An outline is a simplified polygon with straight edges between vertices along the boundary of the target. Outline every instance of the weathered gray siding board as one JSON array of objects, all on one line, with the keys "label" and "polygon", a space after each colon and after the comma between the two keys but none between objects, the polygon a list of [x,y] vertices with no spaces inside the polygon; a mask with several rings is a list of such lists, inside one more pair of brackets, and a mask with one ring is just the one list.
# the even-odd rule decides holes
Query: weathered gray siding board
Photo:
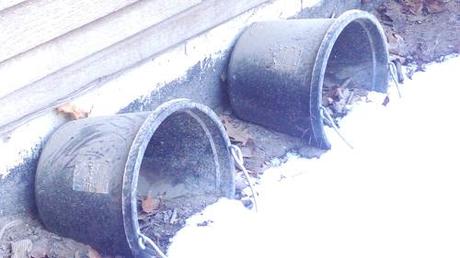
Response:
[{"label": "weathered gray siding board", "polygon": [[0,100],[0,133],[11,130],[43,112],[72,99],[91,88],[98,86],[100,81],[138,63],[175,45],[214,27],[236,16],[269,0],[204,0],[199,4],[180,13],[125,40],[62,69],[46,77],[24,87],[5,97]]},{"label": "weathered gray siding board", "polygon": [[148,28],[201,2],[201,0],[144,0],[131,5],[117,12],[95,21],[79,29],[70,32],[54,40],[50,41],[22,54],[0,63],[0,83],[3,87],[0,88],[0,99],[10,93],[39,80],[61,69],[128,38]]},{"label": "weathered gray siding board", "polygon": [[115,0],[105,1],[83,0],[30,0],[22,4],[0,12],[0,28],[2,28],[2,33],[0,33],[0,40],[2,48],[0,52],[0,62],[34,47],[57,37],[107,15],[131,4],[139,0]]},{"label": "weathered gray siding board", "polygon": [[27,1],[28,0],[1,0],[0,3],[0,11],[14,6]]}]

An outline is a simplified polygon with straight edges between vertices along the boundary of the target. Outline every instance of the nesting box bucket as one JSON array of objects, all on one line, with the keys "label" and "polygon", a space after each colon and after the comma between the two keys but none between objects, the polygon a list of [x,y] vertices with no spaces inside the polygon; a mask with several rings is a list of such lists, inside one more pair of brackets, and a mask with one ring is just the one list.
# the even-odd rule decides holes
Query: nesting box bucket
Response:
[{"label": "nesting box bucket", "polygon": [[239,38],[232,53],[228,71],[228,91],[231,105],[234,112],[239,118],[285,133],[301,138],[306,144],[324,149],[330,149],[330,144],[325,135],[321,110],[324,78],[330,76],[339,81],[350,79],[355,87],[371,91],[386,92],[388,83],[388,53],[386,40],[382,27],[374,16],[364,11],[352,10],[346,12],[337,18],[325,19],[305,19],[258,22],[248,27]]},{"label": "nesting box bucket", "polygon": [[160,195],[164,203],[171,201],[189,204],[191,199],[215,197],[234,197],[234,164],[229,150],[230,142],[224,128],[213,111],[205,106],[181,99],[165,103],[152,112],[130,113],[104,117],[96,117],[68,122],[56,130],[46,143],[40,157],[36,177],[35,189],[37,206],[40,218],[48,230],[59,234],[89,244],[103,253],[139,257],[151,257],[154,251],[144,247],[138,221],[138,195],[148,192],[154,196]]}]

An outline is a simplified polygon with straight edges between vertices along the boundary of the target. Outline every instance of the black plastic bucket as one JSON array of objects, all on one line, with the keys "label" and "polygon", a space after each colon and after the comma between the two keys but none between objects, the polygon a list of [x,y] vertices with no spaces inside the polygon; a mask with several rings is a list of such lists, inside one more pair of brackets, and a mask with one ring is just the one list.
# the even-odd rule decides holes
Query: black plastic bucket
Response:
[{"label": "black plastic bucket", "polygon": [[385,35],[381,26],[376,18],[367,12],[356,10],[351,10],[334,19],[304,19],[271,21],[255,23],[246,29],[239,38],[232,53],[228,71],[229,95],[231,105],[236,115],[241,119],[259,124],[278,131],[302,138],[306,144],[328,150],[331,145],[325,136],[320,108],[322,100],[322,88],[326,73],[344,80],[351,77],[355,87],[371,91],[386,92],[388,84],[388,53]]},{"label": "black plastic bucket", "polygon": [[61,235],[89,244],[104,253],[140,257],[150,257],[154,252],[142,244],[138,220],[137,201],[138,185],[148,186],[152,189],[161,188],[162,198],[168,200],[169,191],[174,192],[174,199],[181,195],[186,202],[188,196],[197,196],[234,197],[234,164],[229,150],[230,142],[224,128],[213,111],[205,106],[181,99],[168,102],[160,106],[154,112],[130,113],[111,116],[90,118],[69,122],[57,129],[47,142],[41,154],[37,170],[35,187],[36,199],[39,215],[46,228]]}]

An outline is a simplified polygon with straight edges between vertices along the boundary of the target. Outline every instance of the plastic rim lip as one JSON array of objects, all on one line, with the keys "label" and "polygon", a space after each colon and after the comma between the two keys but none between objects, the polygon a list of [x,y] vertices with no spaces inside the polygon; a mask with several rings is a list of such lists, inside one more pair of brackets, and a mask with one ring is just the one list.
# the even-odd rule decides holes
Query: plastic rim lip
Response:
[{"label": "plastic rim lip", "polygon": [[[130,148],[123,176],[122,201],[122,212],[125,236],[132,253],[136,253],[143,252],[143,248],[139,244],[138,240],[140,231],[137,219],[137,214],[136,197],[135,195],[140,168],[146,148],[151,139],[158,128],[169,116],[177,112],[193,110],[194,109],[206,115],[214,124],[218,128],[220,136],[222,137],[228,149],[231,143],[225,130],[218,117],[211,109],[204,105],[195,103],[187,99],[176,99],[168,102],[161,105],[149,114],[139,129]],[[234,165],[233,159],[229,158],[228,160],[230,167],[233,171]],[[232,193],[226,193],[227,197],[231,197]],[[233,183],[233,173],[231,173],[231,178]]]},{"label": "plastic rim lip", "polygon": [[[361,22],[360,20],[368,22],[379,32],[376,36],[367,32],[368,38],[372,43],[375,40],[380,40],[383,44],[384,48],[382,52],[385,56],[385,59],[388,60],[388,49],[383,29],[378,21],[374,16],[367,12],[358,10],[351,10],[345,12],[337,18],[334,21],[328,29],[322,41],[316,57],[311,75],[310,92],[310,99],[309,114],[311,118],[310,120],[312,131],[312,137],[316,139],[321,139],[320,145],[328,149],[331,147],[330,143],[327,139],[321,117],[320,108],[322,96],[322,91],[324,76],[331,52],[338,38],[348,25],[354,22]],[[376,61],[375,56],[375,43],[371,44],[373,57],[374,75],[375,73]]]}]

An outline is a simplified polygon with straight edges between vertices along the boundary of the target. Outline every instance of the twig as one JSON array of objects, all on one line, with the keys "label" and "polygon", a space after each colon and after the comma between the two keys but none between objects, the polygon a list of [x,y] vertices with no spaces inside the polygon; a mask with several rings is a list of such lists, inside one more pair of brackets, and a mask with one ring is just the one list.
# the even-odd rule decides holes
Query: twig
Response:
[{"label": "twig", "polygon": [[397,59],[395,60],[394,61],[397,69],[398,81],[400,83],[404,83],[404,76],[402,71],[401,62]]},{"label": "twig", "polygon": [[145,243],[149,244],[155,251],[160,257],[161,258],[168,258],[162,251],[154,241],[141,233],[139,233],[139,245],[144,249],[146,248]]},{"label": "twig", "polygon": [[244,165],[244,161],[243,156],[241,149],[237,146],[235,145],[231,145],[230,147],[230,151],[235,161],[237,167],[242,171],[245,176],[251,190],[253,197],[255,211],[258,212],[258,209],[257,200],[255,188],[248,172]]},{"label": "twig", "polygon": [[348,77],[348,78],[344,80],[340,86],[340,88],[345,88],[349,85],[352,80],[352,77]]},{"label": "twig", "polygon": [[346,105],[350,105],[353,99],[354,95],[354,91],[352,91],[354,90],[350,91],[350,93],[346,102]]},{"label": "twig", "polygon": [[397,77],[397,69],[396,65],[392,62],[389,62],[389,68],[390,74],[394,82],[397,89],[398,94],[401,99],[402,97],[402,95],[400,91],[399,84]]},{"label": "twig", "polygon": [[334,8],[334,9],[330,15],[330,17],[328,18],[334,19],[332,18],[336,18],[336,8]]},{"label": "twig", "polygon": [[171,216],[170,219],[170,224],[174,224],[176,223],[177,215],[177,210],[175,209],[174,208]]},{"label": "twig", "polygon": [[320,108],[322,112],[321,112],[323,119],[329,122],[334,130],[343,141],[350,149],[354,149],[354,148],[339,131],[338,127],[334,121],[332,117],[328,111],[324,106],[321,106]]}]

